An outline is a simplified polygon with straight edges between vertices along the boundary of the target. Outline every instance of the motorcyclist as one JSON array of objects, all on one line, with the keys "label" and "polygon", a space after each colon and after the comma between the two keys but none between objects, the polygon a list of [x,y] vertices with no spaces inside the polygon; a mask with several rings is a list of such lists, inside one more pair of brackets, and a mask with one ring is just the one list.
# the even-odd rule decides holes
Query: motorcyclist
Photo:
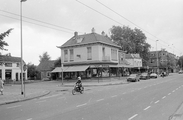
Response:
[{"label": "motorcyclist", "polygon": [[79,76],[77,81],[76,84],[76,85],[79,89],[80,91],[82,87],[81,77]]}]

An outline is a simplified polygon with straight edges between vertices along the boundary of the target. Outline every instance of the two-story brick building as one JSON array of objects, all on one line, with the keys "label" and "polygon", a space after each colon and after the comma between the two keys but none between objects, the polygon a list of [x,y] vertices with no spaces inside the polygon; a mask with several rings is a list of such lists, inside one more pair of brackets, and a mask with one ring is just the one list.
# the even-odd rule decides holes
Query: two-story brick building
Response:
[{"label": "two-story brick building", "polygon": [[[123,51],[120,51],[121,47],[115,43],[108,37],[103,34],[99,34],[95,33],[94,29],[92,29],[92,32],[88,34],[78,35],[77,31],[76,33],[75,31],[74,36],[61,46],[57,46],[59,47],[61,51],[61,55],[63,66],[64,78],[75,78],[79,76],[86,78],[97,77],[104,77],[119,76],[122,74],[123,68],[128,66],[127,62],[123,58]],[[51,72],[61,72],[61,68],[56,68]]]},{"label": "two-story brick building", "polygon": [[[12,80],[15,81],[20,81],[21,79],[21,58],[19,57],[13,57],[10,55],[0,55],[0,78],[4,80],[6,81],[4,82]],[[27,79],[27,70],[23,71],[23,78],[26,79]],[[25,65],[25,62],[22,63]]]},{"label": "two-story brick building", "polygon": [[159,51],[151,51],[149,55],[149,60],[148,65],[152,71],[157,72],[157,68],[160,73],[163,71],[171,72],[175,72],[176,70],[176,56],[173,54],[163,49]]}]

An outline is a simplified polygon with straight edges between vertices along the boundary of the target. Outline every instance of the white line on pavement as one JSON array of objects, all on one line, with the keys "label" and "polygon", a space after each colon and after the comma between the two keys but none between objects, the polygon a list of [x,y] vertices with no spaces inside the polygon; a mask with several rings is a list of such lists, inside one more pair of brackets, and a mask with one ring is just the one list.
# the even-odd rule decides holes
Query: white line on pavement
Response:
[{"label": "white line on pavement", "polygon": [[151,106],[149,106],[144,109],[144,110],[148,110]]},{"label": "white line on pavement", "polygon": [[112,95],[114,96],[110,96],[113,97],[117,97],[117,95]]},{"label": "white line on pavement", "polygon": [[32,120],[32,118],[28,118],[30,119],[26,119],[28,120]]},{"label": "white line on pavement", "polygon": [[174,92],[175,92],[175,90],[171,91]]},{"label": "white line on pavement", "polygon": [[168,93],[168,95],[171,95],[171,93]]},{"label": "white line on pavement", "polygon": [[167,97],[165,96],[163,97],[161,98],[163,99]]},{"label": "white line on pavement", "polygon": [[155,103],[155,104],[159,102],[159,101],[158,99]]},{"label": "white line on pavement", "polygon": [[17,105],[15,106],[7,107],[7,109],[19,107],[22,105]]},{"label": "white line on pavement", "polygon": [[44,97],[39,98],[41,99],[45,99],[58,96],[63,95],[61,94],[57,94],[53,95]]},{"label": "white line on pavement", "polygon": [[137,114],[134,115],[127,120],[131,120],[137,116],[139,115]]},{"label": "white line on pavement", "polygon": [[43,101],[38,101],[35,103],[39,103],[46,102],[46,100],[41,100]]},{"label": "white line on pavement", "polygon": [[75,107],[80,107],[88,104],[86,103],[78,105]]},{"label": "white line on pavement", "polygon": [[104,100],[105,99],[98,99],[97,102]]}]

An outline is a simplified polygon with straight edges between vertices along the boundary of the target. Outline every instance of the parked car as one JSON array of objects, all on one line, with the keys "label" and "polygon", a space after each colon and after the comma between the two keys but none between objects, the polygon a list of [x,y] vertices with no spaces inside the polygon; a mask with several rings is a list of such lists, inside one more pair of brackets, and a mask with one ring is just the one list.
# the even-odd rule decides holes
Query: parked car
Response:
[{"label": "parked car", "polygon": [[150,78],[157,78],[159,76],[155,73],[151,73],[150,76]]},{"label": "parked car", "polygon": [[140,77],[140,79],[146,80],[150,78],[149,74],[147,73],[142,73]]},{"label": "parked car", "polygon": [[131,74],[131,75],[127,77],[127,81],[130,82],[135,82],[140,81],[140,75],[138,74]]},{"label": "parked car", "polygon": [[183,70],[181,70],[180,69],[179,74],[183,74]]}]

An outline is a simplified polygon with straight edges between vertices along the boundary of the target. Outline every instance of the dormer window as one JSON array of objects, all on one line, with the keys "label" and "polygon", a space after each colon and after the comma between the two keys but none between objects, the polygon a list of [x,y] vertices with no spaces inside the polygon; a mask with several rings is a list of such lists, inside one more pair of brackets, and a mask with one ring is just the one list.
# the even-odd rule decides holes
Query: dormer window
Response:
[{"label": "dormer window", "polygon": [[76,38],[76,42],[79,43],[81,43],[83,39],[84,38]]}]

